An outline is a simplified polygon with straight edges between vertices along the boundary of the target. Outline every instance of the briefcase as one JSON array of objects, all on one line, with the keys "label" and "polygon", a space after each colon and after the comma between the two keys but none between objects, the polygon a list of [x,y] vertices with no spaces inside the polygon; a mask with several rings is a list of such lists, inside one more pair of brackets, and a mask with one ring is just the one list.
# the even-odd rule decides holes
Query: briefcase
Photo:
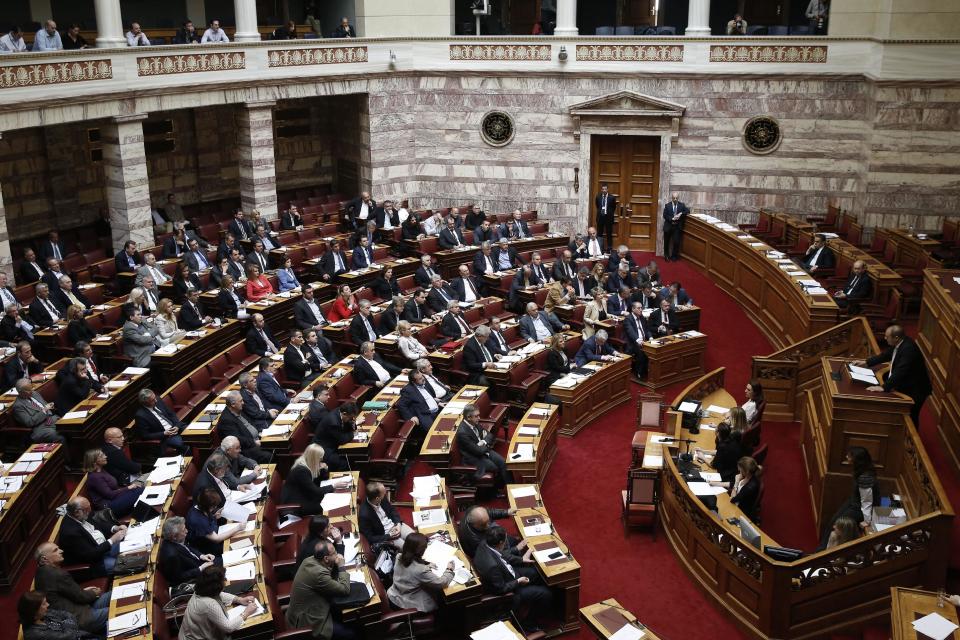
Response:
[{"label": "briefcase", "polygon": [[149,559],[150,553],[150,549],[128,552],[119,555],[113,572],[118,575],[131,574],[139,573],[146,569]]},{"label": "briefcase", "polygon": [[350,581],[350,593],[346,595],[333,598],[332,603],[341,610],[356,608],[366,604],[371,598],[370,594],[365,583],[356,582]]}]

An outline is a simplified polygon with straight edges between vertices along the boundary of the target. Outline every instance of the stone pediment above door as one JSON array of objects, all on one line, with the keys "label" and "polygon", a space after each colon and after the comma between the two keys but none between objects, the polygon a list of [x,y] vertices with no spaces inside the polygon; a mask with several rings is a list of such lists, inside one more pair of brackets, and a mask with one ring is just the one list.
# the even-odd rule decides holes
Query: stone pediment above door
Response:
[{"label": "stone pediment above door", "polygon": [[568,111],[574,119],[575,125],[574,135],[579,138],[582,123],[587,122],[595,124],[614,124],[618,122],[643,122],[648,125],[654,124],[671,130],[673,138],[679,134],[679,119],[685,111],[685,106],[671,101],[625,90],[574,104],[568,107]]}]

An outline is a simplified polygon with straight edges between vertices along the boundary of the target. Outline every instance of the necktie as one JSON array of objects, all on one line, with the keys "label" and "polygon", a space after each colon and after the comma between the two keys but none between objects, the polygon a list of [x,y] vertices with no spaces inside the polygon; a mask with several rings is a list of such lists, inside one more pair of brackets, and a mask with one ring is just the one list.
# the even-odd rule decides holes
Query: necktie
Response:
[{"label": "necktie", "polygon": [[58,246],[57,243],[51,243],[53,248],[53,253],[54,257],[58,260],[62,260],[62,255]]},{"label": "necktie", "polygon": [[35,270],[38,276],[42,277],[43,273],[43,271],[41,267],[37,263],[33,262],[34,263],[30,263],[31,265]]},{"label": "necktie", "polygon": [[171,428],[172,424],[164,417],[156,407],[152,408],[152,412],[158,420],[165,431]]},{"label": "necktie", "polygon": [[59,319],[59,314],[55,307],[50,303],[48,299],[44,299],[46,300],[42,300],[42,303],[50,315],[51,319],[55,321]]},{"label": "necktie", "polygon": [[276,352],[276,348],[274,344],[269,339],[265,333],[262,329],[258,331],[265,342],[269,350]]},{"label": "necktie", "polygon": [[84,308],[84,306],[71,290],[67,290],[65,293],[67,297],[71,302],[73,304]]},{"label": "necktie", "polygon": [[31,400],[41,409],[45,411],[45,405],[34,397],[31,397]]},{"label": "necktie", "polygon": [[238,414],[237,416],[240,422],[245,428],[250,436],[255,439],[259,438],[259,433],[255,427],[248,421],[246,419],[242,414]]},{"label": "necktie", "polygon": [[469,327],[463,319],[462,316],[457,315],[455,318],[462,332],[461,336],[469,333]]},{"label": "necktie", "polygon": [[201,252],[197,251],[196,256],[198,264],[201,270],[208,268],[209,264],[205,256]]},{"label": "necktie", "polygon": [[427,267],[426,271],[428,278],[428,279],[432,279],[434,272],[431,268]]},{"label": "necktie", "polygon": [[445,302],[448,303],[450,302],[450,299],[443,290],[441,286],[436,289],[437,290]]},{"label": "necktie", "polygon": [[859,279],[859,275],[858,275],[856,276],[855,276],[850,285],[848,288],[846,293],[849,294],[855,287]]},{"label": "necktie", "polygon": [[149,270],[157,284],[161,284],[165,282],[166,276],[157,269],[153,267],[149,267]]},{"label": "necktie", "polygon": [[4,289],[0,289],[0,295],[3,299],[3,304],[4,308],[11,304],[16,304],[16,300],[9,292],[6,288],[2,288]]},{"label": "necktie", "polygon": [[493,360],[489,352],[486,348],[484,344],[483,344],[478,341],[478,345],[480,346],[485,362],[489,362]]},{"label": "necktie", "polygon": [[368,318],[362,315],[361,317],[366,327],[368,334],[368,336],[371,341],[375,341],[377,336]]},{"label": "necktie", "polygon": [[607,196],[605,193],[603,197],[602,208],[604,213],[606,213],[607,203]]},{"label": "necktie", "polygon": [[344,270],[343,263],[339,252],[334,254],[335,267],[335,271],[340,271]]},{"label": "necktie", "polygon": [[488,273],[495,271],[491,260],[489,256],[484,256],[484,257],[486,264],[486,268],[485,272]]},{"label": "necktie", "polygon": [[645,336],[642,325],[638,317],[634,316],[636,326],[639,339],[640,338],[644,338]]},{"label": "necktie", "polygon": [[470,289],[470,290],[476,298],[479,298],[479,295],[470,278],[465,278],[465,280]]},{"label": "necktie", "polygon": [[243,239],[247,239],[246,224],[242,221],[238,221],[238,226],[240,230],[242,238]]},{"label": "necktie", "polygon": [[98,376],[97,370],[94,362],[92,358],[87,360],[87,366],[92,378],[96,379]]},{"label": "necktie", "polygon": [[258,261],[260,264],[261,268],[261,272],[267,271],[266,270],[266,263],[262,254],[257,253],[257,257]]}]

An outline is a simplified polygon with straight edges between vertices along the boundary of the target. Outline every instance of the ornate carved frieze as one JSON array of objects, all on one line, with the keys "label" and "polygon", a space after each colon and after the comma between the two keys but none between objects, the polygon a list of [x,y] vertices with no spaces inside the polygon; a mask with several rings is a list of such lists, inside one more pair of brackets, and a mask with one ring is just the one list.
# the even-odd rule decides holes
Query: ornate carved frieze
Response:
[{"label": "ornate carved frieze", "polygon": [[826,63],[828,47],[823,45],[711,45],[710,50],[710,62],[772,63]]},{"label": "ornate carved frieze", "polygon": [[656,62],[682,62],[684,54],[684,45],[609,45],[577,45],[576,50],[576,59],[580,61],[603,62],[616,62],[620,61],[639,62],[645,61]]},{"label": "ornate carved frieze", "polygon": [[363,63],[368,61],[368,48],[364,46],[343,46],[341,47],[307,48],[282,49],[270,51],[268,58],[268,65],[273,68],[280,67],[307,66],[326,64],[338,64]]},{"label": "ornate carved frieze", "polygon": [[551,45],[545,45],[484,44],[486,45],[449,45],[449,59],[459,61],[551,61]]},{"label": "ornate carved frieze", "polygon": [[216,71],[240,70],[245,68],[245,52],[196,53],[177,55],[146,56],[137,58],[138,73],[140,77]]},{"label": "ornate carved frieze", "polygon": [[112,65],[110,59],[95,59],[81,62],[77,61],[71,62],[12,65],[0,67],[0,88],[26,87],[109,79],[112,79]]}]

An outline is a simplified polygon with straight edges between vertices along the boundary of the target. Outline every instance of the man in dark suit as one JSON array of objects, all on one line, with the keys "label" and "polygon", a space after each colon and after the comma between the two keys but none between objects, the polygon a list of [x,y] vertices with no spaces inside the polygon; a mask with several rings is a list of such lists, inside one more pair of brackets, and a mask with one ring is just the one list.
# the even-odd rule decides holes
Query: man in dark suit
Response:
[{"label": "man in dark suit", "polygon": [[492,249],[492,254],[494,265],[497,271],[504,271],[518,267],[524,264],[523,260],[519,256],[516,250],[511,246],[506,238],[501,237],[497,246]]},{"label": "man in dark suit", "polygon": [[26,341],[33,345],[35,338],[33,334],[34,327],[25,319],[21,317],[19,304],[15,302],[4,305],[4,314],[0,322],[0,339],[9,343],[15,344],[21,341]]},{"label": "man in dark suit", "polygon": [[572,282],[577,276],[577,268],[572,256],[572,252],[568,249],[564,249],[561,257],[554,262],[552,270],[552,278],[558,281],[561,277],[565,277]]},{"label": "man in dark suit", "polygon": [[22,285],[39,281],[44,276],[45,270],[32,249],[26,248],[23,253],[23,260],[19,266],[20,277],[18,282]]},{"label": "man in dark suit", "polygon": [[47,259],[46,266],[47,264],[46,271],[41,278],[41,282],[47,285],[51,291],[58,286],[59,279],[66,274],[62,268],[62,263],[53,257]]},{"label": "man in dark suit", "polygon": [[186,330],[196,330],[213,321],[211,316],[205,314],[204,310],[200,302],[200,289],[190,289],[187,294],[187,299],[181,307],[178,314],[180,328]]},{"label": "man in dark suit", "polygon": [[[457,528],[458,540],[462,549],[466,555],[472,559],[475,555],[479,546],[485,543],[486,532],[492,526],[497,526],[491,521],[500,520],[513,516],[517,513],[517,509],[504,509],[488,508],[475,504],[465,510]],[[517,549],[521,554],[527,548],[526,540],[518,540],[507,535],[507,543],[510,548]]]},{"label": "man in dark suit", "polygon": [[519,335],[531,343],[538,342],[546,342],[555,333],[568,330],[569,326],[561,322],[550,314],[540,311],[538,306],[535,302],[531,302],[526,305],[526,312],[519,322]]},{"label": "man in dark suit", "polygon": [[351,201],[348,205],[346,211],[354,229],[357,230],[364,228],[367,222],[375,219],[376,205],[376,201],[372,199],[368,192],[362,192],[361,195]]},{"label": "man in dark suit", "polygon": [[244,281],[246,277],[246,273],[242,254],[240,248],[234,248],[229,252],[227,267],[227,274],[231,275],[235,281]]},{"label": "man in dark suit", "polygon": [[631,291],[629,287],[622,287],[617,295],[610,295],[607,299],[607,313],[610,315],[624,316],[628,314],[632,306],[631,299]]},{"label": "man in dark suit", "polygon": [[424,384],[431,389],[433,395],[440,403],[444,403],[450,400],[454,394],[453,390],[449,386],[442,382],[434,375],[431,362],[424,358],[416,360],[413,364],[416,370],[423,374]]},{"label": "man in dark suit", "polygon": [[872,280],[869,276],[866,264],[862,260],[858,260],[853,263],[847,282],[844,287],[833,294],[838,307],[848,308],[852,314],[859,313],[859,303],[871,300],[873,295],[873,285]]},{"label": "man in dark suit", "polygon": [[163,540],[160,545],[157,564],[160,572],[170,585],[176,585],[195,582],[205,568],[214,564],[215,556],[208,554],[203,554],[198,550],[186,544],[187,529],[183,517],[173,516],[166,519],[163,524],[162,533]]},{"label": "man in dark suit", "polygon": [[313,441],[319,443],[317,436],[317,432],[324,419],[330,411],[327,405],[329,401],[330,395],[329,387],[325,384],[318,384],[313,391],[313,399],[308,408],[307,419],[310,426],[314,433],[314,437]]},{"label": "man in dark suit", "polygon": [[222,413],[217,423],[217,429],[221,439],[227,436],[236,436],[240,442],[242,454],[262,464],[272,461],[272,454],[261,449],[259,431],[243,414],[243,400],[239,392],[234,391],[228,394],[226,401],[227,407]]},{"label": "man in dark suit", "polygon": [[255,461],[243,455],[239,441],[236,437],[229,436],[222,439],[220,445],[211,455],[223,455],[228,463],[228,470],[221,479],[231,490],[245,491],[250,489],[252,484],[260,474],[260,467]]},{"label": "man in dark suit", "polygon": [[660,299],[669,301],[674,306],[693,305],[693,301],[689,296],[679,281],[674,281],[667,287],[662,288],[658,295]]},{"label": "man in dark suit", "polygon": [[513,226],[512,229],[512,237],[516,239],[528,239],[532,237],[529,227],[526,221],[523,219],[521,211],[519,209],[515,209],[512,213]]},{"label": "man in dark suit", "polygon": [[75,290],[71,278],[65,275],[59,279],[58,286],[50,291],[50,299],[57,308],[62,318],[66,318],[67,308],[71,305],[76,305],[81,307],[85,311],[89,311],[91,305],[89,300],[79,290]]},{"label": "man in dark suit", "polygon": [[552,271],[543,264],[542,257],[539,252],[532,252],[531,257],[530,268],[535,281],[539,285],[546,285],[552,281]]},{"label": "man in dark suit", "polygon": [[126,487],[142,475],[142,468],[140,464],[131,460],[124,450],[125,437],[121,429],[114,427],[108,427],[104,433],[104,443],[101,448],[107,458],[107,463],[104,470],[114,477],[120,487]]},{"label": "man in dark suit", "polygon": [[267,356],[259,360],[259,372],[257,376],[257,392],[269,409],[275,409],[279,411],[285,408],[290,401],[288,393],[279,383],[276,379],[275,372],[279,364]]},{"label": "man in dark suit", "polygon": [[664,245],[663,246],[665,260],[672,261],[679,260],[683,229],[686,217],[690,212],[686,205],[679,200],[679,194],[674,192],[671,197],[671,201],[665,205],[662,216]]},{"label": "man in dark suit", "polygon": [[349,471],[349,463],[345,455],[339,452],[339,447],[353,441],[355,433],[355,420],[359,412],[357,405],[353,402],[346,402],[336,409],[326,412],[314,431],[314,442],[321,445],[325,451],[323,460],[328,466],[330,471]]},{"label": "man in dark suit", "polygon": [[867,387],[867,391],[876,392],[884,392],[897,391],[910,397],[914,403],[910,413],[914,423],[919,427],[921,408],[932,389],[924,357],[914,340],[905,334],[901,325],[895,324],[886,329],[885,338],[888,348],[879,354],[866,359],[866,361],[858,364],[873,367],[882,363],[890,362],[890,369],[881,385]]},{"label": "man in dark suit", "polygon": [[802,268],[812,275],[816,276],[818,272],[834,268],[836,262],[835,257],[832,251],[827,245],[827,238],[822,234],[815,234],[814,238],[814,242],[807,250],[801,264]]},{"label": "man in dark suit", "polygon": [[607,263],[606,270],[611,273],[616,272],[622,263],[626,264],[629,271],[633,272],[637,270],[637,265],[629,251],[629,248],[625,245],[618,245],[616,251],[612,252]]},{"label": "man in dark suit", "polygon": [[482,245],[482,243],[487,242],[493,244],[498,242],[499,238],[499,234],[496,226],[492,225],[489,220],[484,220],[480,225],[474,228],[473,243],[475,245]]},{"label": "man in dark suit", "polygon": [[45,283],[38,283],[35,288],[35,298],[29,306],[29,312],[31,323],[34,327],[40,327],[45,328],[50,326],[63,318],[56,306],[50,298],[49,293],[50,289]]},{"label": "man in dark suit", "polygon": [[369,300],[363,299],[358,303],[358,311],[351,319],[349,327],[349,335],[354,345],[359,345],[367,341],[375,342],[380,335],[372,317],[371,310],[371,305]]},{"label": "man in dark suit", "polygon": [[594,335],[584,340],[580,348],[575,355],[576,366],[581,367],[588,362],[599,361],[607,361],[612,359],[620,354],[609,345],[607,330],[599,329]]},{"label": "man in dark suit", "polygon": [[191,449],[184,442],[181,435],[186,426],[164,401],[158,398],[151,389],[142,389],[137,396],[141,406],[137,410],[135,415],[134,430],[140,440],[160,440],[160,455],[164,455],[170,449],[181,455],[187,455]]},{"label": "man in dark suit", "polygon": [[115,257],[115,265],[116,273],[136,273],[137,267],[143,263],[137,249],[137,242],[130,240],[125,242],[123,249],[118,252]]},{"label": "man in dark suit", "polygon": [[105,594],[97,587],[82,588],[75,580],[70,573],[63,569],[64,552],[55,542],[43,542],[38,546],[34,555],[38,566],[34,580],[34,589],[44,592],[50,607],[72,614],[83,631],[99,636],[106,634],[111,595],[108,590]]},{"label": "man in dark suit", "polygon": [[388,228],[392,230],[399,227],[401,223],[398,212],[390,199],[382,202],[382,206],[377,208],[375,212],[375,226],[381,229]]},{"label": "man in dark suit", "polygon": [[668,299],[662,299],[659,304],[659,308],[654,310],[648,319],[648,326],[653,334],[658,337],[669,335],[679,332],[679,325],[676,312]]},{"label": "man in dark suit", "polygon": [[4,369],[6,389],[14,386],[18,380],[25,378],[29,378],[42,372],[43,366],[37,358],[33,355],[30,343],[26,341],[17,342],[16,352],[12,358],[7,362]]},{"label": "man in dark suit", "polygon": [[466,264],[462,264],[458,268],[459,277],[452,280],[451,285],[455,294],[457,299],[461,302],[474,302],[481,297],[481,286],[480,282],[470,275],[470,269]]},{"label": "man in dark suit", "polygon": [[463,357],[462,362],[465,369],[469,374],[468,384],[484,386],[489,386],[489,382],[483,373],[496,362],[494,354],[486,345],[490,335],[490,327],[481,324],[475,331],[473,337],[465,342],[463,348]]},{"label": "man in dark suit", "polygon": [[586,239],[583,233],[577,232],[572,240],[568,244],[568,248],[571,252],[573,258],[578,260],[581,259],[588,259],[590,256]]},{"label": "man in dark suit", "polygon": [[580,267],[576,273],[576,277],[571,281],[571,285],[577,298],[581,300],[586,300],[592,298],[592,290],[597,287],[597,282],[587,267]]},{"label": "man in dark suit", "polygon": [[[331,37],[336,38],[357,38],[356,33],[353,27],[349,24],[349,20],[347,17],[343,17],[340,24],[337,26],[331,34]],[[369,194],[364,193],[363,195],[369,200]]]},{"label": "man in dark suit", "polygon": [[587,257],[594,258],[598,258],[606,254],[612,243],[606,243],[603,237],[599,237],[596,227],[589,227],[585,240],[587,249]]},{"label": "man in dark suit", "polygon": [[279,353],[279,344],[272,333],[270,329],[266,324],[262,314],[257,313],[252,316],[252,322],[245,339],[246,350],[252,355],[268,356]]},{"label": "man in dark suit", "polygon": [[283,230],[294,230],[298,227],[303,225],[303,219],[296,205],[291,204],[288,210],[283,213],[280,222],[280,228]]},{"label": "man in dark suit", "polygon": [[431,287],[434,275],[439,275],[439,271],[434,266],[431,256],[424,254],[421,258],[421,266],[417,268],[414,274],[414,278],[417,285],[423,289],[427,289]]},{"label": "man in dark suit", "polygon": [[293,330],[290,337],[290,341],[284,352],[284,372],[288,380],[302,388],[314,380],[321,372],[312,354],[304,349],[305,341],[301,330]]},{"label": "man in dark suit", "polygon": [[[386,497],[386,487],[380,482],[368,482],[366,486],[366,498],[360,505],[358,512],[358,521],[360,532],[371,545],[389,543],[400,549],[405,539],[414,530],[403,522],[397,510]],[[391,521],[394,525],[388,529],[383,525],[386,520]]]},{"label": "man in dark suit", "polygon": [[[228,488],[223,480],[229,469],[229,462],[221,452],[214,452],[207,460],[202,469],[198,474],[192,490],[192,499],[194,504],[198,504],[198,499],[206,489],[211,488],[215,490],[225,502],[229,496]],[[231,436],[223,436],[228,439]]]},{"label": "man in dark suit", "polygon": [[[626,308],[628,312],[632,305],[629,303],[639,302],[644,310],[649,309],[657,309],[664,292],[669,296],[669,288],[662,289],[659,295],[653,291],[653,285],[649,282],[644,282],[630,297]],[[671,303],[674,298],[670,296]]]},{"label": "man in dark suit", "polygon": [[628,265],[626,261],[622,261],[617,270],[611,273],[607,279],[606,290],[610,293],[615,293],[619,291],[624,287],[632,290],[637,287],[637,279],[630,273]]},{"label": "man in dark suit", "polygon": [[211,264],[206,255],[205,251],[201,249],[196,239],[190,239],[188,245],[189,251],[183,257],[184,262],[187,264],[191,272],[197,272],[206,270],[210,268]]},{"label": "man in dark suit", "polygon": [[404,310],[403,319],[413,323],[421,323],[426,321],[433,312],[426,304],[427,298],[427,291],[421,288],[418,288],[404,306]]},{"label": "man in dark suit", "polygon": [[320,330],[327,322],[320,308],[319,304],[315,299],[315,293],[312,287],[308,284],[302,285],[302,297],[294,304],[294,318],[297,327],[303,330],[313,329],[314,330]]},{"label": "man in dark suit", "polygon": [[441,333],[446,337],[452,340],[459,340],[470,335],[472,331],[469,324],[463,316],[461,310],[459,301],[453,299],[448,305],[448,313],[445,314],[441,322]]},{"label": "man in dark suit", "polygon": [[519,296],[519,291],[537,286],[537,282],[533,275],[531,265],[524,265],[517,270],[511,282],[508,294],[507,302],[510,309],[519,312],[521,308],[522,301]]},{"label": "man in dark suit", "polygon": [[352,237],[351,246],[355,247],[359,245],[361,239],[365,238],[371,250],[375,249],[377,245],[383,245],[383,240],[375,220],[372,219],[367,221],[365,227],[357,231]]},{"label": "man in dark suit", "polygon": [[234,235],[230,232],[226,232],[224,239],[218,246],[217,251],[217,261],[219,262],[225,258],[229,258],[233,250],[238,248],[240,246],[236,243]]},{"label": "man in dark suit", "polygon": [[634,301],[630,314],[623,320],[623,328],[625,335],[624,346],[625,352],[633,356],[633,363],[632,368],[635,376],[641,379],[646,377],[648,369],[648,358],[642,348],[642,342],[649,340],[652,336],[642,312],[642,307],[640,303]]},{"label": "man in dark suit", "polygon": [[408,374],[409,383],[402,388],[397,405],[401,420],[412,420],[417,426],[415,430],[419,437],[424,437],[440,410],[440,402],[436,397],[431,386],[427,384],[423,373],[413,368]]},{"label": "man in dark suit", "polygon": [[185,230],[181,229],[165,239],[162,248],[162,257],[165,259],[174,259],[179,258],[185,254],[189,249],[187,245],[187,238]]},{"label": "man in dark suit", "polygon": [[58,538],[58,545],[63,550],[65,561],[68,565],[81,564],[90,564],[96,574],[112,574],[119,551],[119,544],[125,537],[127,528],[122,525],[100,528],[89,522],[88,518],[92,510],[88,499],[80,495],[67,502],[66,513],[62,520]]},{"label": "man in dark suit", "polygon": [[515,351],[511,350],[509,343],[501,328],[501,321],[499,317],[494,316],[489,319],[490,334],[488,339],[485,344],[486,348],[493,354],[495,360],[499,360],[498,356],[511,355],[515,355]]},{"label": "man in dark suit", "polygon": [[528,546],[522,554],[508,547],[506,531],[498,525],[491,525],[486,532],[484,544],[479,545],[473,559],[474,566],[486,592],[496,595],[513,594],[511,609],[521,622],[522,627],[526,629],[535,629],[542,618],[550,612],[552,604],[552,597],[550,589],[544,585],[532,557],[533,549]]},{"label": "man in dark suit", "polygon": [[480,250],[474,254],[472,269],[473,273],[477,278],[481,278],[485,274],[491,274],[496,273],[498,269],[492,254],[492,245],[490,241],[482,242]]},{"label": "man in dark suit", "polygon": [[372,386],[379,388],[401,372],[401,369],[381,358],[375,352],[374,342],[366,341],[360,345],[361,357],[355,359],[352,375],[356,384],[363,386]]},{"label": "man in dark suit", "polygon": [[434,275],[427,298],[427,304],[434,313],[438,313],[447,309],[450,302],[458,299],[455,292],[447,285],[443,281],[439,275]]},{"label": "man in dark suit", "polygon": [[617,205],[616,196],[609,194],[608,185],[604,183],[601,187],[600,193],[595,197],[595,204],[597,212],[596,223],[596,227],[601,237],[605,234],[607,246],[612,245],[613,242],[612,237]]},{"label": "man in dark suit", "polygon": [[363,269],[372,266],[375,262],[372,249],[366,236],[360,236],[357,246],[353,250],[351,258],[351,268],[355,270]]},{"label": "man in dark suit", "polygon": [[335,239],[330,242],[329,249],[322,255],[319,263],[320,275],[325,282],[334,282],[339,275],[348,271],[349,267],[345,252],[342,250],[340,241]]},{"label": "man in dark suit", "polygon": [[440,248],[446,250],[467,245],[462,231],[456,228],[455,219],[449,216],[446,221],[446,227],[440,231],[438,241]]},{"label": "man in dark suit", "polygon": [[251,223],[245,219],[242,209],[238,208],[234,214],[234,220],[229,224],[228,231],[238,240],[247,240],[252,238],[255,233],[255,230]]},{"label": "man in dark suit", "polygon": [[40,259],[45,262],[49,258],[54,258],[61,262],[67,255],[64,244],[60,241],[58,231],[53,230],[48,233],[48,239],[38,247],[38,251]]},{"label": "man in dark suit", "polygon": [[638,286],[648,283],[655,287],[660,286],[664,281],[656,261],[652,260],[644,268],[639,270],[636,272]]},{"label": "man in dark suit", "polygon": [[334,362],[334,356],[332,342],[321,334],[320,332],[312,329],[304,330],[305,343],[303,349],[311,359],[311,363],[320,370],[326,369]]},{"label": "man in dark suit", "polygon": [[474,476],[475,481],[479,481],[487,472],[493,473],[498,490],[503,491],[506,485],[511,482],[511,475],[507,469],[505,459],[494,450],[495,436],[492,431],[485,430],[481,422],[479,409],[473,404],[467,404],[463,412],[463,419],[458,426],[455,437],[463,462],[468,465],[477,467]]},{"label": "man in dark suit", "polygon": [[265,250],[263,242],[258,239],[254,239],[253,244],[253,250],[247,254],[245,261],[247,265],[254,265],[258,267],[261,274],[265,273],[269,268],[270,261],[269,259],[269,255]]},{"label": "man in dark suit", "polygon": [[238,378],[241,398],[243,402],[242,413],[253,425],[259,431],[266,429],[280,411],[266,406],[257,389],[257,377],[251,372],[243,372]]}]

